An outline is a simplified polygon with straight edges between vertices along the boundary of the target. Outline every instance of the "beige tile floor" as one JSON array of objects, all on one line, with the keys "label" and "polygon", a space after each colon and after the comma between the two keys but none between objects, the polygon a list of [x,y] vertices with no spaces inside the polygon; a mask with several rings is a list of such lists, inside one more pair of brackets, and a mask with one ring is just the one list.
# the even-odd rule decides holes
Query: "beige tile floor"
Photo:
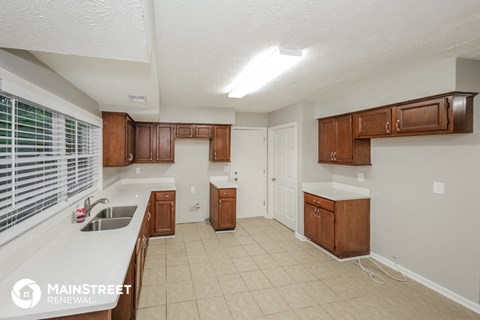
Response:
[{"label": "beige tile floor", "polygon": [[415,320],[480,319],[479,315],[411,280],[402,284],[389,279],[386,285],[377,285],[351,262],[337,262],[309,243],[298,240],[291,231],[274,220],[257,218],[238,220],[236,232],[216,234],[208,224],[198,223],[177,225],[176,238],[151,239],[147,253],[143,284],[140,297],[140,309],[136,315],[139,320],[167,319],[202,320],[217,319],[312,320],[316,319],[329,320],[377,320]]}]

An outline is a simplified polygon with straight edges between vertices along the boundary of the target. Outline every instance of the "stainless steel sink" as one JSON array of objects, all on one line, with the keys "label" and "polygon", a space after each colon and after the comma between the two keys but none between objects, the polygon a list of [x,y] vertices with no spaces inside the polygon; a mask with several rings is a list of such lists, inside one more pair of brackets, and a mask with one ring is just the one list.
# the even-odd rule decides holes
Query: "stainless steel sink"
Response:
[{"label": "stainless steel sink", "polygon": [[121,218],[127,217],[129,218],[133,217],[134,214],[137,208],[137,206],[120,206],[116,207],[110,207],[106,208],[101,211],[96,215],[95,219],[102,219]]},{"label": "stainless steel sink", "polygon": [[121,218],[101,219],[95,219],[89,222],[86,226],[80,230],[84,232],[95,231],[109,230],[122,228],[126,226],[130,223],[131,219],[131,217],[125,217]]}]

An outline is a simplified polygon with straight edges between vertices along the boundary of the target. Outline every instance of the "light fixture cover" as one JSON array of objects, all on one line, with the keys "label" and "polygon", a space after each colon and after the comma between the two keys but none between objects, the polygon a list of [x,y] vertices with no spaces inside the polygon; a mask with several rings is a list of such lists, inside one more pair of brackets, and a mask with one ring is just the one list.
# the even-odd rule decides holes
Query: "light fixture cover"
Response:
[{"label": "light fixture cover", "polygon": [[275,48],[272,53],[262,60],[255,66],[250,66],[251,70],[238,80],[233,87],[233,89],[228,93],[228,97],[233,98],[241,98],[250,93],[259,89],[297,63],[303,56],[302,50],[296,50],[281,48]]},{"label": "light fixture cover", "polygon": [[133,102],[145,103],[146,102],[146,98],[145,96],[137,95],[129,95],[130,100]]}]

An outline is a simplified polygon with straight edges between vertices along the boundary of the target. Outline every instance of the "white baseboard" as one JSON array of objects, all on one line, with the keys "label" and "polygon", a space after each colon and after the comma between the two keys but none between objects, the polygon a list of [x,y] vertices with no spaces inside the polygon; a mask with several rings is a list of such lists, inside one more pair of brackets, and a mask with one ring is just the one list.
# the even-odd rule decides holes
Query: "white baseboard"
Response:
[{"label": "white baseboard", "polygon": [[295,237],[302,241],[309,241],[308,238],[307,238],[304,236],[296,232],[295,233]]},{"label": "white baseboard", "polygon": [[422,284],[435,291],[452,300],[473,311],[480,314],[480,304],[474,302],[444,287],[398,264],[397,265],[392,261],[378,254],[372,252],[370,255],[371,257],[387,266],[400,271],[410,278]]}]

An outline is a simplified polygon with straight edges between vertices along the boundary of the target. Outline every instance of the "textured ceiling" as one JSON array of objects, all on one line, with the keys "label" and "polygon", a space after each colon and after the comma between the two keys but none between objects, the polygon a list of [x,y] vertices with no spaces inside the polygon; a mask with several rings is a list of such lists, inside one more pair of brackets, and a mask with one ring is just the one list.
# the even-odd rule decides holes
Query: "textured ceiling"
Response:
[{"label": "textured ceiling", "polygon": [[[341,89],[344,84],[371,77],[378,72],[401,67],[421,59],[432,59],[446,57],[462,57],[480,59],[480,1],[458,0],[426,0],[422,1],[374,0],[313,1],[299,0],[265,0],[235,1],[207,0],[203,1],[185,0],[164,0],[155,2],[155,13],[159,68],[159,83],[161,103],[171,105],[233,107],[240,111],[267,112],[303,100],[319,98],[324,92]],[[259,91],[240,99],[229,99],[224,90],[253,56],[273,46],[306,50],[306,56],[296,67]]]},{"label": "textured ceiling", "polygon": [[[0,0],[0,46],[30,50],[39,59],[93,98],[106,109],[128,111],[132,109],[145,113],[158,112],[158,106],[225,107],[234,108],[238,111],[267,112],[304,100],[316,100],[328,93],[341,92],[346,85],[374,77],[379,73],[404,67],[421,61],[453,57],[480,59],[480,0],[344,0],[340,1],[314,0],[77,0]],[[249,61],[256,55],[274,46],[305,50],[305,58],[292,69],[260,90],[241,99],[228,99],[225,90]],[[128,94],[147,95],[147,104],[140,105],[128,101]]]},{"label": "textured ceiling", "polygon": [[0,34],[0,47],[49,52],[121,60],[143,62],[149,62],[149,58],[145,30],[142,0],[16,0],[12,1],[0,0],[0,24],[2,32]]}]

